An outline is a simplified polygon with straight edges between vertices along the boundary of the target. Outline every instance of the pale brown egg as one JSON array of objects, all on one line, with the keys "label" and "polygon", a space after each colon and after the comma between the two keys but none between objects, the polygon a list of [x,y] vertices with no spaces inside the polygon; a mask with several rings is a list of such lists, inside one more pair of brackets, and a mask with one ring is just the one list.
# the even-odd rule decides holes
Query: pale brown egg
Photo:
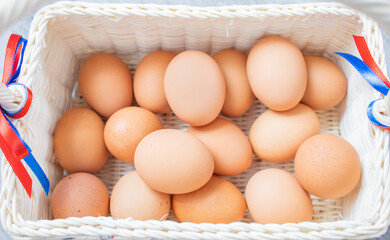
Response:
[{"label": "pale brown egg", "polygon": [[247,60],[247,56],[242,52],[235,49],[226,49],[216,53],[213,57],[215,61],[219,64],[223,72],[226,83],[226,92],[225,101],[222,110],[222,114],[229,117],[237,117],[241,115],[247,111],[251,105],[254,100],[254,95],[250,87],[246,71]]},{"label": "pale brown egg", "polygon": [[193,126],[200,126],[205,125],[213,121],[218,115],[222,109],[225,98],[225,94],[226,90],[224,77],[222,71],[213,58],[203,52],[192,50],[188,50],[177,55],[169,64],[165,74],[164,83],[164,88],[167,100],[174,113],[183,121]]},{"label": "pale brown egg", "polygon": [[170,194],[180,194],[193,191],[205,185],[211,177],[214,169],[214,162],[212,154],[202,142],[188,133],[179,130],[171,129],[162,129],[154,132],[146,136],[139,144],[135,153],[135,168],[141,178],[148,186],[157,191]]},{"label": "pale brown egg", "polygon": [[127,218],[131,217],[135,220],[165,220],[169,214],[171,202],[171,198],[170,195],[158,192],[147,186],[141,179],[136,171],[132,171],[120,178],[116,184],[111,194],[110,211],[113,218]]},{"label": "pale brown egg", "polygon": [[79,172],[97,173],[104,165],[108,156],[108,151],[105,145],[103,136],[104,128],[104,124],[100,116],[90,109],[83,107],[76,107],[67,111],[60,119],[57,124],[54,134],[54,149],[55,155],[60,165],[70,173]]},{"label": "pale brown egg", "polygon": [[175,54],[169,51],[160,50],[150,53],[144,57],[137,67],[134,76],[134,95],[137,102],[140,106],[153,112],[160,114],[165,113],[170,111],[170,108],[166,99],[164,88],[164,78],[165,72],[169,63],[175,56]]},{"label": "pale brown egg", "polygon": [[304,222],[312,220],[313,210],[312,202],[309,195],[299,184],[296,178],[286,171],[278,169],[266,169],[257,173],[251,177],[246,187],[245,194],[248,209],[255,222],[262,224],[275,223],[273,224],[295,223]]},{"label": "pale brown egg", "polygon": [[269,108],[278,111],[286,111],[296,106],[301,100],[305,92],[307,81],[307,72],[303,56],[299,48],[287,39],[279,36],[269,36],[261,39],[254,45],[250,52],[248,57],[247,68],[248,78],[252,89],[256,97],[265,105]]},{"label": "pale brown egg", "polygon": [[316,110],[323,110],[328,109],[337,105],[344,97],[346,93],[347,89],[347,80],[342,70],[335,64],[329,60],[321,57],[313,56],[305,56],[304,58],[305,60],[308,74],[307,85],[306,90],[301,102]]},{"label": "pale brown egg", "polygon": [[248,139],[241,129],[231,122],[223,118],[218,118],[206,126],[194,127],[190,126],[187,131],[189,133],[196,137],[205,144],[213,155],[214,159],[214,173],[218,175],[222,175],[226,176],[237,175],[248,169],[252,162],[253,155],[251,145]]},{"label": "pale brown egg", "polygon": [[287,111],[281,112],[270,110],[268,110],[260,115],[253,124],[250,130],[249,137],[253,150],[258,157],[263,160],[273,162],[284,162],[293,160],[300,145],[308,138],[316,134],[320,133],[320,122],[315,112],[304,104],[300,104]]},{"label": "pale brown egg", "polygon": [[224,223],[239,222],[244,217],[246,210],[246,205],[244,197],[238,189],[232,183],[227,180],[217,176],[212,176],[208,183],[196,191],[184,194],[173,195],[172,200],[172,204],[173,212],[180,222],[207,223]]},{"label": "pale brown egg", "polygon": [[126,64],[118,57],[112,54],[100,53],[101,54],[96,54],[88,58],[81,67],[78,78],[79,82],[79,89],[86,103],[93,109],[102,116],[107,118],[120,109],[131,105],[133,96],[132,89],[132,79],[130,71]]},{"label": "pale brown egg", "polygon": [[127,107],[115,112],[108,120],[104,129],[104,140],[109,152],[121,161],[132,163],[134,162],[134,156],[136,148],[140,141],[147,135],[152,132],[163,128],[163,125],[156,115],[148,110],[138,107]]},{"label": "pale brown egg", "polygon": [[295,158],[295,170],[299,183],[310,193],[321,198],[334,199],[342,197],[350,193],[357,185],[360,179],[362,170],[358,154],[352,145],[341,137],[331,134],[320,134],[307,139],[300,147]]},{"label": "pale brown egg", "polygon": [[64,178],[57,184],[52,193],[51,200],[51,208],[54,219],[62,219],[70,217],[81,217],[90,216],[95,217],[104,216],[108,216],[109,202],[109,193],[104,183],[94,175],[86,173],[74,173]]}]

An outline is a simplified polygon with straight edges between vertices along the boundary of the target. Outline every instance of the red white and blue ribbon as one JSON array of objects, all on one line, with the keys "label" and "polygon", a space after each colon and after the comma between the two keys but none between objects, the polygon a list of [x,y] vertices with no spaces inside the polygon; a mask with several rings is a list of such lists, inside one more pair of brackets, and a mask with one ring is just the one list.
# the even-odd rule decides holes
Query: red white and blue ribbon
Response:
[{"label": "red white and blue ribbon", "polygon": [[29,196],[31,199],[32,187],[32,180],[22,162],[23,159],[40,182],[47,195],[49,193],[50,185],[48,178],[32,154],[31,150],[24,140],[23,140],[15,127],[10,121],[8,117],[17,118],[22,118],[28,111],[32,102],[32,94],[31,90],[22,84],[16,82],[19,75],[25,49],[27,44],[27,40],[18,35],[12,34],[9,38],[5,55],[2,83],[9,87],[13,85],[17,85],[22,86],[25,92],[26,98],[18,111],[12,112],[7,112],[1,105],[0,124],[0,147],[4,155]]},{"label": "red white and blue ribbon", "polygon": [[[372,87],[385,96],[388,94],[390,87],[390,83],[374,60],[369,50],[366,42],[363,36],[353,36],[355,44],[357,48],[362,59],[347,53],[334,52],[341,56],[351,63],[360,74]],[[375,103],[383,98],[372,101],[369,105],[367,109],[367,115],[370,121],[375,125],[384,129],[390,129],[390,126],[387,126],[380,122],[375,116],[373,112]]]}]

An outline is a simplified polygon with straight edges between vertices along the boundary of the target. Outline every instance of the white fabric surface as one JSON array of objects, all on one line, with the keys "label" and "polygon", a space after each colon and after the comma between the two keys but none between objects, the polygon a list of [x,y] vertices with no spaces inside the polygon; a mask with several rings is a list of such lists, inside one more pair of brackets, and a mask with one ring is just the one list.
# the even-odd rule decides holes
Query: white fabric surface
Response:
[{"label": "white fabric surface", "polygon": [[[28,39],[29,27],[34,14],[41,6],[58,1],[59,0],[0,0],[0,72],[2,72],[4,51],[8,38],[11,33],[17,33]],[[243,5],[252,4],[278,4],[295,3],[318,2],[319,0],[262,0],[217,0],[199,1],[193,0],[110,0],[83,0],[87,2],[136,3],[170,4],[201,6]],[[381,25],[382,28],[388,33],[390,33],[390,5],[390,0],[377,0],[373,1],[369,0],[344,0],[343,2],[352,6],[360,9],[367,14],[374,17]],[[384,34],[386,56],[390,56],[390,40],[388,36]],[[13,239],[0,228],[0,239]],[[381,239],[390,240],[390,232],[380,238]],[[390,66],[390,58],[387,58],[387,66]],[[331,2],[328,0],[322,0],[322,2]]]}]

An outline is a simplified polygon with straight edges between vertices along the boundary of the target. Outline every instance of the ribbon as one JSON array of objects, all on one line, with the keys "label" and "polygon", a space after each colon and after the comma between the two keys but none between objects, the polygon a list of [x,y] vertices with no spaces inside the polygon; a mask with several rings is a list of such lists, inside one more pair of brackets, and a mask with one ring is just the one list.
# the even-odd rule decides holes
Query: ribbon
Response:
[{"label": "ribbon", "polygon": [[[336,52],[334,53],[346,59],[350,63],[351,63],[354,67],[360,74],[372,87],[383,95],[387,96],[390,88],[390,83],[379,67],[376,63],[371,54],[368,47],[364,37],[360,36],[353,36],[355,44],[357,48],[362,59],[347,53]],[[385,125],[375,118],[374,112],[374,104],[378,101],[384,98],[380,98],[371,102],[367,108],[367,115],[372,124],[373,124],[384,129],[390,130],[390,126]]]},{"label": "ribbon", "polygon": [[17,177],[26,191],[29,197],[31,198],[32,186],[32,180],[22,162],[22,158],[35,175],[40,182],[47,196],[50,188],[50,184],[48,179],[44,172],[34,157],[29,147],[21,137],[19,133],[8,117],[17,118],[22,118],[28,111],[32,102],[32,91],[24,85],[16,82],[19,75],[23,59],[24,52],[27,44],[27,40],[18,35],[12,34],[9,38],[5,55],[2,83],[8,87],[15,85],[21,86],[24,89],[26,98],[24,102],[21,104],[21,108],[14,112],[7,112],[1,105],[0,124],[0,147],[3,153]]}]

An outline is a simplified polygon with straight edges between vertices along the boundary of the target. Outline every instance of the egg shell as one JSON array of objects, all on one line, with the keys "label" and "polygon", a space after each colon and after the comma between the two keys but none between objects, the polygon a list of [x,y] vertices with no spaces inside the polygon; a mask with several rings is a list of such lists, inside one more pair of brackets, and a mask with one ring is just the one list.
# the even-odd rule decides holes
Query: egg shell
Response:
[{"label": "egg shell", "polygon": [[104,128],[104,124],[100,116],[90,109],[83,107],[76,107],[67,111],[59,120],[55,129],[54,136],[54,149],[55,155],[60,165],[70,173],[79,172],[97,173],[104,165],[108,156],[108,151],[105,145],[103,136]]},{"label": "egg shell", "polygon": [[342,197],[350,193],[358,185],[361,175],[362,170],[358,154],[352,145],[341,137],[331,134],[319,134],[308,139],[301,145],[296,155],[294,166],[298,180],[302,186],[310,193],[320,198],[334,199]]},{"label": "egg shell", "polygon": [[299,184],[295,177],[289,173],[283,170],[270,168],[259,172],[251,177],[246,187],[245,194],[248,209],[255,222],[262,224],[275,223],[273,224],[295,223],[304,222],[312,220],[313,210],[312,202],[308,194]]},{"label": "egg shell", "polygon": [[51,198],[51,208],[54,219],[62,219],[70,217],[81,217],[90,216],[95,217],[104,216],[108,216],[109,202],[109,194],[107,188],[101,180],[92,174],[84,173],[76,173],[69,175],[60,181],[53,190]]},{"label": "egg shell", "polygon": [[156,115],[150,111],[139,107],[127,107],[115,112],[108,120],[104,129],[104,139],[108,149],[115,157],[122,161],[132,163],[134,162],[134,158],[135,150],[140,141],[147,135],[152,132],[163,128],[163,125]]},{"label": "egg shell", "polygon": [[224,104],[226,88],[222,71],[213,58],[202,52],[194,50],[188,50],[176,55],[169,64],[165,74],[164,83],[164,88],[168,103],[175,114],[183,121],[193,126],[200,126],[205,125],[213,121],[219,114]]},{"label": "egg shell", "polygon": [[205,223],[224,223],[239,222],[244,217],[246,210],[246,205],[244,197],[241,193],[232,183],[227,180],[217,176],[212,176],[208,183],[198,190],[184,194],[173,195],[172,200],[172,207],[174,213],[180,222]]},{"label": "egg shell", "polygon": [[130,71],[125,63],[118,57],[112,54],[103,53],[99,53],[88,58],[81,67],[78,77],[79,89],[86,103],[93,109],[102,116],[107,118],[119,109],[130,106],[132,103],[133,94],[132,89],[132,79]]},{"label": "egg shell", "polygon": [[346,93],[347,89],[347,80],[344,74],[340,68],[334,63],[327,59],[321,57],[313,56],[304,56],[308,74],[307,85],[306,90],[301,102],[316,110],[325,110],[335,106],[343,99]]},{"label": "egg shell", "polygon": [[279,36],[269,36],[261,39],[255,44],[248,55],[247,68],[247,72],[250,85],[256,97],[265,105],[269,108],[278,111],[286,111],[296,106],[301,100],[305,92],[307,81],[307,73],[304,58],[299,48],[287,39]]},{"label": "egg shell", "polygon": [[189,133],[197,138],[204,143],[213,155],[214,159],[214,174],[227,176],[238,175],[248,169],[252,162],[253,152],[249,140],[239,127],[230,121],[223,118],[218,118],[206,126],[194,127],[190,126],[187,131]]},{"label": "egg shell", "polygon": [[157,191],[170,194],[180,194],[193,191],[205,185],[211,177],[214,169],[214,162],[212,154],[202,142],[191,135],[183,131],[172,129],[162,129],[154,132],[146,136],[139,144],[135,153],[135,168],[141,178],[148,186]]},{"label": "egg shell", "polygon": [[307,106],[303,104],[299,104],[295,107],[287,111],[281,112],[271,110],[267,110],[258,117],[253,124],[250,130],[249,137],[253,150],[258,157],[263,160],[273,162],[284,162],[293,160],[300,145],[308,138],[319,133],[320,133],[320,122],[315,112]]},{"label": "egg shell", "polygon": [[160,114],[165,113],[170,111],[170,108],[166,99],[164,88],[164,78],[165,72],[169,63],[175,56],[175,54],[169,51],[160,50],[150,53],[144,57],[137,67],[134,76],[134,95],[137,102],[140,106],[153,112]]},{"label": "egg shell", "polygon": [[213,58],[219,65],[223,72],[226,83],[226,92],[225,101],[222,110],[222,114],[229,117],[237,117],[241,115],[247,111],[251,105],[254,100],[254,95],[250,87],[249,82],[246,71],[247,60],[247,56],[242,52],[235,49],[226,49],[216,53]]},{"label": "egg shell", "polygon": [[111,195],[110,211],[113,218],[127,218],[131,217],[135,220],[165,220],[169,214],[171,202],[171,198],[170,195],[158,192],[147,186],[141,179],[136,171],[131,171],[119,179],[114,188]]}]

